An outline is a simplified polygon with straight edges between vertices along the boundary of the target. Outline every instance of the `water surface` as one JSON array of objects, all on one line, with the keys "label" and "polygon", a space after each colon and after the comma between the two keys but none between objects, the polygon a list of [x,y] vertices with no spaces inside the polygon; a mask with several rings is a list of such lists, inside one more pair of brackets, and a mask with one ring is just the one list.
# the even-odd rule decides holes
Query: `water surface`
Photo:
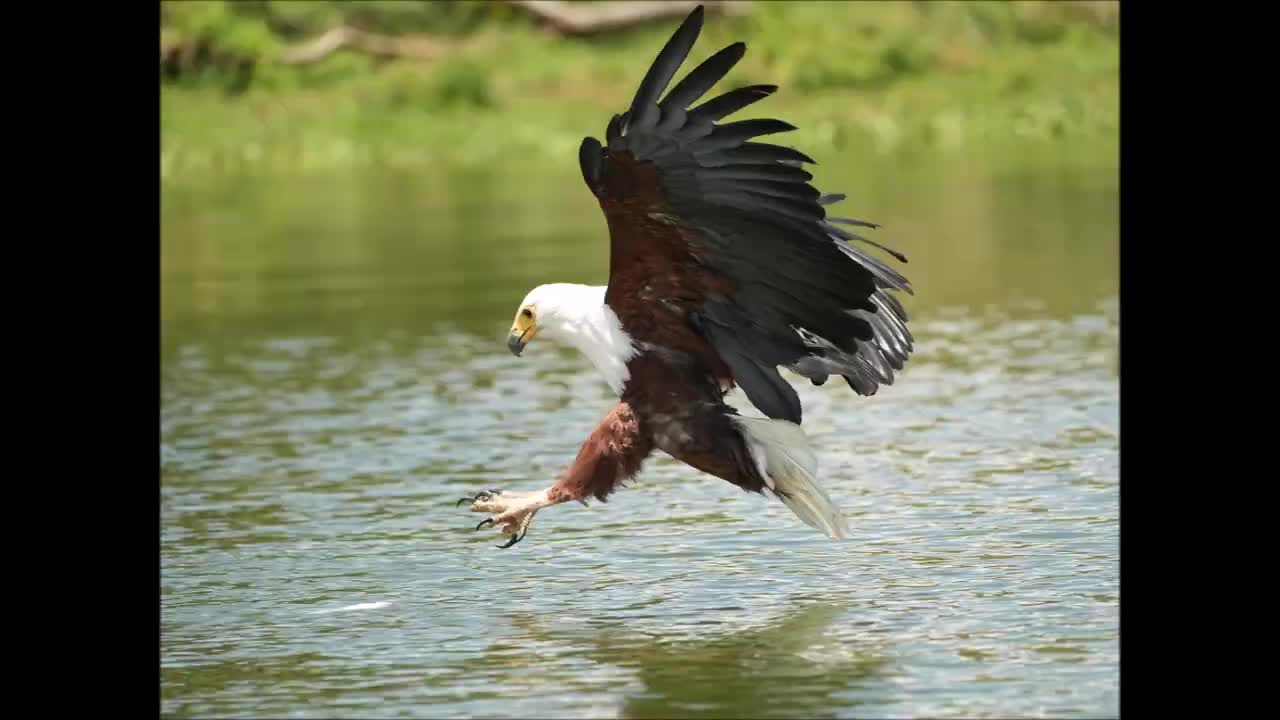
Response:
[{"label": "water surface", "polygon": [[797,381],[825,487],[850,516],[852,538],[836,544],[803,525],[781,505],[656,455],[635,483],[604,504],[558,506],[539,513],[526,540],[509,551],[452,500],[484,488],[541,489],[565,467],[612,399],[582,358],[536,341],[521,359],[507,353],[502,337],[521,296],[541,281],[606,282],[607,252],[603,220],[572,165],[535,178],[473,172],[366,170],[350,175],[207,178],[164,187],[162,227],[162,710],[171,715],[242,717],[912,717],[1109,716],[1118,714],[1118,193],[1115,164],[1049,160],[896,163],[825,159],[817,174],[823,188],[849,192],[849,212],[885,224],[875,237],[907,253],[917,296],[906,300],[919,348],[898,384],[861,399],[836,382],[819,389]]}]

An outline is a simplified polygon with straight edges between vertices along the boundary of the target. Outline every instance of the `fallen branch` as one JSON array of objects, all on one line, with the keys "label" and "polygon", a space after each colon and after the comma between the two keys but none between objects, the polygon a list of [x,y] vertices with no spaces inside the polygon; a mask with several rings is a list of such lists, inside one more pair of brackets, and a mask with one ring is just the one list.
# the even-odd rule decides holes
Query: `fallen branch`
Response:
[{"label": "fallen branch", "polygon": [[[644,0],[617,0],[590,5],[569,3],[556,0],[509,0],[510,4],[522,8],[545,22],[556,31],[565,35],[584,35],[622,29],[657,20],[685,17],[697,4],[703,4],[707,11],[729,16],[745,14],[747,5],[743,0],[720,0],[652,2]],[[438,38],[420,35],[391,36],[372,33],[343,25],[331,29],[312,39],[285,49],[279,56],[280,62],[291,65],[315,63],[344,48],[384,58],[435,60],[455,47],[451,44]]]},{"label": "fallen branch", "polygon": [[657,20],[686,17],[698,4],[704,5],[707,12],[730,16],[743,15],[746,11],[746,3],[742,0],[720,0],[651,2],[646,0],[621,0],[591,4],[568,3],[557,0],[507,0],[511,4],[523,9],[546,23],[557,32],[566,35],[584,35],[622,29]]},{"label": "fallen branch", "polygon": [[420,60],[434,60],[450,49],[449,45],[437,39],[423,36],[390,36],[371,33],[347,26],[338,26],[313,39],[286,49],[280,56],[280,61],[286,64],[305,64],[317,62],[342,49],[349,49],[384,58],[404,58]]}]

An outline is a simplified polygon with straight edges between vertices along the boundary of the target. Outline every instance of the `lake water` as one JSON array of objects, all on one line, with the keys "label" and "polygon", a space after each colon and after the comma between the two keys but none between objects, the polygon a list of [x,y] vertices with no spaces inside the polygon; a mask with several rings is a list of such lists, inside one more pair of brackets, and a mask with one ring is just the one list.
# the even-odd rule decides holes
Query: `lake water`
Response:
[{"label": "lake water", "polygon": [[895,385],[863,399],[836,381],[818,389],[797,381],[824,485],[850,517],[851,539],[832,542],[802,524],[782,506],[659,456],[607,503],[542,510],[525,541],[509,550],[455,499],[486,488],[541,490],[564,468],[613,399],[582,357],[536,341],[517,359],[504,346],[505,331],[524,292],[546,281],[606,282],[608,248],[603,220],[576,172],[575,156],[534,178],[491,172],[370,168],[342,174],[231,176],[167,182],[162,189],[161,646],[162,711],[167,715],[237,717],[1099,717],[1119,714],[1118,175],[1114,158],[1034,157],[902,161],[820,157],[819,187],[850,194],[841,211],[885,224],[871,236],[907,253],[916,296],[905,300],[919,349]]}]

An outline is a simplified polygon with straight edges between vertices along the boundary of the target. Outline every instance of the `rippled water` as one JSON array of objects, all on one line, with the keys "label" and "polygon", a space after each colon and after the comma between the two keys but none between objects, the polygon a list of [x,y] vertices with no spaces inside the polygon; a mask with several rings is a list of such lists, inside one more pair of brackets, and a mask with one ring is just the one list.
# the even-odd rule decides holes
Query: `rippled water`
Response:
[{"label": "rippled water", "polygon": [[[329,186],[224,185],[174,191],[166,198],[162,437],[162,703],[165,714],[218,716],[871,717],[1087,716],[1118,715],[1118,324],[1113,171],[986,175],[990,201],[967,223],[933,223],[958,201],[920,181],[924,170],[867,201],[905,252],[921,297],[908,302],[919,350],[896,385],[867,400],[834,383],[820,389],[798,382],[824,485],[850,516],[851,539],[831,542],[800,523],[782,505],[655,455],[637,481],[604,504],[558,506],[540,512],[526,540],[509,551],[453,500],[483,488],[541,489],[567,464],[612,399],[582,358],[535,342],[521,359],[506,353],[501,334],[525,289],[548,279],[599,281],[603,225],[577,197],[544,207],[506,201],[501,221],[484,208],[517,193],[487,185],[440,200],[440,215],[404,195],[437,181],[399,178],[353,200]],[[985,272],[965,273],[962,258],[977,253]]]}]

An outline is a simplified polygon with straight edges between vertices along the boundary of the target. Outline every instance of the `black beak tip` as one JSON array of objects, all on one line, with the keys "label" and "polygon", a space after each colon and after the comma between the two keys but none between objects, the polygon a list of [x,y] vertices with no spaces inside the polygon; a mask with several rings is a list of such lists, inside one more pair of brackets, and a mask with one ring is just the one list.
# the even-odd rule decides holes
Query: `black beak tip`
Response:
[{"label": "black beak tip", "polygon": [[507,345],[512,354],[518,357],[520,356],[524,347],[524,344],[521,340],[520,336],[513,335],[509,337]]}]

